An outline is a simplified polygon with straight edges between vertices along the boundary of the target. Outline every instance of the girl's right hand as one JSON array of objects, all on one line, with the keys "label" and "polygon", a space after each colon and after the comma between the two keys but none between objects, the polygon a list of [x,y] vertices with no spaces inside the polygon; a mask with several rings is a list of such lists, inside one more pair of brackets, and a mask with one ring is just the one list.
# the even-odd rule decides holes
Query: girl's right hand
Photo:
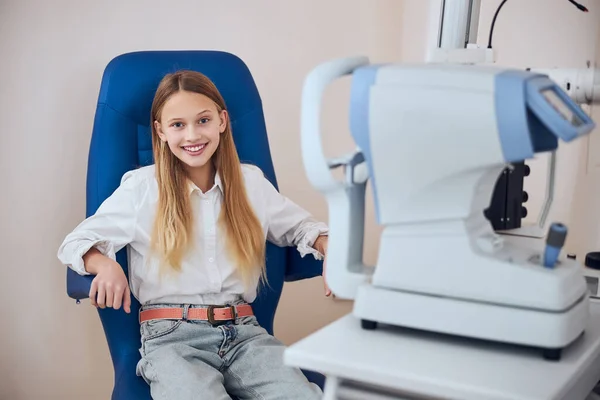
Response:
[{"label": "girl's right hand", "polygon": [[92,306],[103,308],[109,307],[118,310],[123,304],[123,308],[126,313],[130,313],[131,300],[130,291],[127,279],[121,266],[115,261],[110,258],[103,255],[97,250],[93,248],[84,256],[84,264],[87,271],[96,275],[92,282],[89,294]]}]

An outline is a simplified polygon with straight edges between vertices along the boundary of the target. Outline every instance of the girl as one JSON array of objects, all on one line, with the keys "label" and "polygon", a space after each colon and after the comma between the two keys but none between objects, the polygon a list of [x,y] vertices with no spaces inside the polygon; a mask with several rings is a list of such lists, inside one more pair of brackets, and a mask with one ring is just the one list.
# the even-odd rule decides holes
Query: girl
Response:
[{"label": "girl", "polygon": [[128,244],[131,292],[141,303],[141,357],[136,372],[149,383],[153,399],[230,399],[229,394],[244,399],[317,399],[321,397],[320,389],[307,381],[300,370],[283,365],[283,345],[259,326],[249,304],[255,299],[259,282],[265,278],[265,240],[281,246],[295,246],[302,255],[310,254],[321,260],[327,250],[327,226],[313,219],[310,214],[277,192],[257,167],[240,163],[235,147],[225,103],[214,84],[202,74],[190,71],[181,71],[164,77],[156,92],[151,111],[153,151],[155,164],[126,173],[117,189],[99,208],[95,214],[84,221],[65,239],[58,252],[60,261],[80,274],[95,274],[89,295],[93,305],[130,311],[130,289],[124,271],[115,260],[115,253]]}]

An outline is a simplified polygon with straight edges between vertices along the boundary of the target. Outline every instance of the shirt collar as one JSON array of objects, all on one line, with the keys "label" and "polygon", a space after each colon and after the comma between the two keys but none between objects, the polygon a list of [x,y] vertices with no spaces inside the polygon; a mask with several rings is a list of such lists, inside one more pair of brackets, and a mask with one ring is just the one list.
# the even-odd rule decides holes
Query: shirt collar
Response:
[{"label": "shirt collar", "polygon": [[[218,187],[223,193],[223,185],[222,181],[218,172],[216,172],[214,180],[215,180],[214,184],[213,188],[210,189],[209,192],[214,189],[214,187]],[[194,192],[194,190],[198,190],[199,192],[203,192],[190,180],[188,180],[188,193],[190,194]]]}]

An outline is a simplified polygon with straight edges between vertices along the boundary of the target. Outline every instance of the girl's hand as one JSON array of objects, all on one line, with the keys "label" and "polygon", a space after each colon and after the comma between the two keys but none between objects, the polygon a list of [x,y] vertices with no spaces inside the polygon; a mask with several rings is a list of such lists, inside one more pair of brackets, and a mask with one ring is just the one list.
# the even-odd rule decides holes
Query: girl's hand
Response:
[{"label": "girl's hand", "polygon": [[324,257],[323,269],[323,273],[325,293],[326,297],[331,295],[331,291],[328,286],[326,280],[326,269],[327,261],[326,256],[327,252],[328,236],[319,236],[316,240],[313,246],[316,250],[320,252]]},{"label": "girl's hand", "polygon": [[115,261],[110,258],[103,255],[93,247],[84,257],[84,264],[87,271],[92,274],[96,275],[92,282],[89,294],[92,305],[103,309],[107,307],[118,310],[122,305],[125,312],[130,313],[131,300],[128,282],[122,267]]}]

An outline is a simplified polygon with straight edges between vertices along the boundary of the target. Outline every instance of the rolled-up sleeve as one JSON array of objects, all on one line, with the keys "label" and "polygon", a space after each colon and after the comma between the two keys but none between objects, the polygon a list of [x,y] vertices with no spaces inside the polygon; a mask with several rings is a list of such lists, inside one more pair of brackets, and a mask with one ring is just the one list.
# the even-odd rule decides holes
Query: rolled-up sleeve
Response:
[{"label": "rolled-up sleeve", "polygon": [[286,197],[279,193],[271,183],[263,176],[262,181],[263,194],[265,199],[266,212],[268,217],[268,228],[267,239],[271,242],[279,246],[295,246],[303,258],[306,254],[311,254],[317,259],[322,259],[324,256],[312,247],[314,243],[319,236],[328,234],[328,228],[326,224],[318,221],[307,211],[302,208]]},{"label": "rolled-up sleeve", "polygon": [[83,221],[65,238],[58,251],[58,257],[61,262],[81,275],[89,275],[84,266],[83,257],[93,246],[106,256],[115,259],[117,252],[134,240],[135,235],[140,186],[134,170],[123,175],[120,186],[101,204],[96,213]]}]

